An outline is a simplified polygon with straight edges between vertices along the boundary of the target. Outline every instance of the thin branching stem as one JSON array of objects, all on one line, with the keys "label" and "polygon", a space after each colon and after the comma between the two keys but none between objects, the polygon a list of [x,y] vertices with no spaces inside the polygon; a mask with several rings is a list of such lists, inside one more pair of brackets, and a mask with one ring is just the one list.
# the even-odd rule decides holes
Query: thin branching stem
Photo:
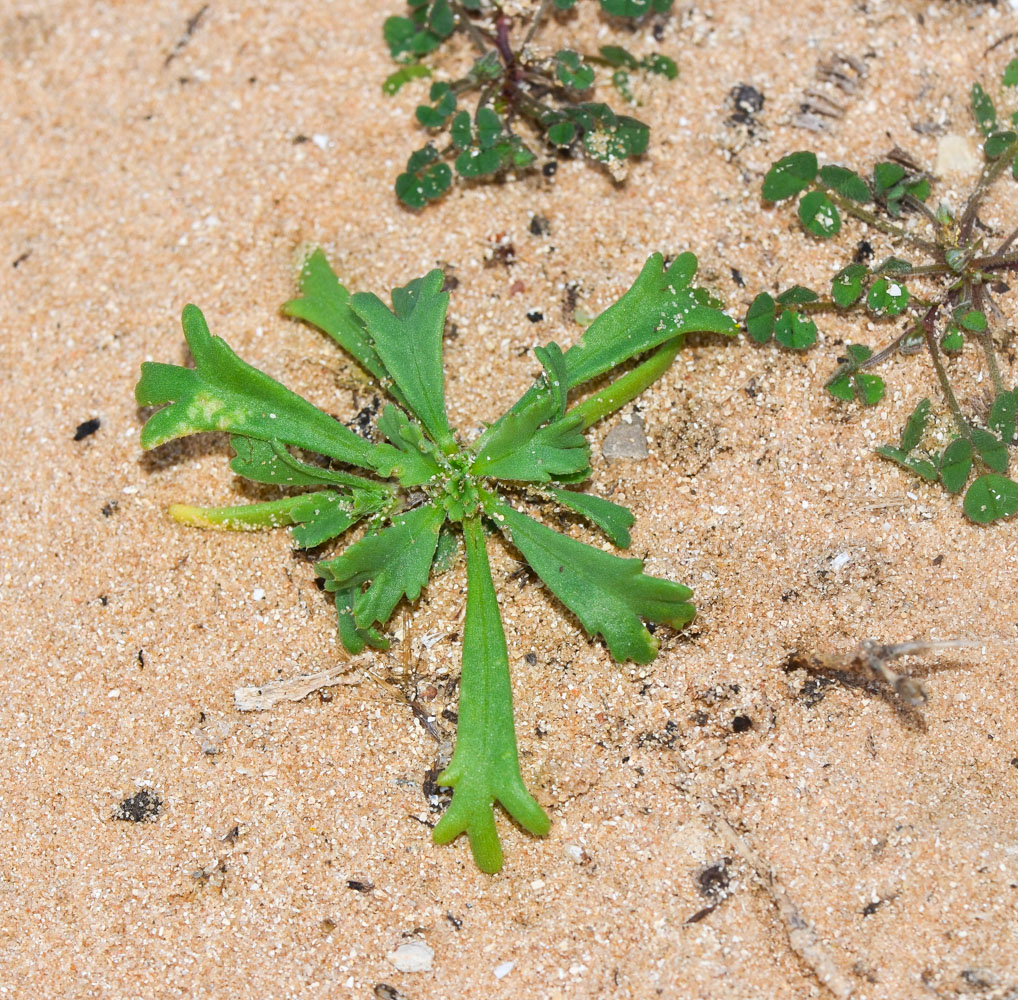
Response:
[{"label": "thin branching stem", "polygon": [[476,26],[470,18],[468,13],[457,0],[452,0],[451,5],[459,22],[471,39],[471,40],[482,56],[486,54],[489,50],[484,38]]},{"label": "thin branching stem", "polygon": [[874,213],[864,208],[860,204],[842,196],[836,191],[819,181],[815,181],[816,187],[824,192],[842,211],[893,238],[907,242],[916,247],[936,255],[939,250],[937,244],[909,232],[903,228],[882,218]]},{"label": "thin branching stem", "polygon": [[528,46],[535,36],[547,12],[549,5],[549,0],[542,0],[534,16],[534,18],[523,40],[521,50]]}]

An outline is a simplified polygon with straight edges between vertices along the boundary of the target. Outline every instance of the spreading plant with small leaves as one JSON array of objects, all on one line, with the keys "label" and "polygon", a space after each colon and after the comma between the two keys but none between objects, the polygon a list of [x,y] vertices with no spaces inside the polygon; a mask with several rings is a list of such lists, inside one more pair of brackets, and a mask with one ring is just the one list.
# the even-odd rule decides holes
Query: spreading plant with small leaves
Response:
[{"label": "spreading plant with small leaves", "polygon": [[[574,7],[577,0],[542,0],[514,37],[513,22],[500,3],[487,0],[408,0],[409,16],[390,16],[384,24],[384,36],[393,57],[403,65],[386,80],[382,89],[393,95],[409,80],[432,75],[430,69],[419,61],[457,33],[467,34],[478,55],[467,72],[457,80],[432,82],[428,102],[416,107],[417,122],[430,134],[429,142],[412,154],[395,184],[396,196],[409,207],[420,208],[442,196],[452,185],[453,173],[470,180],[526,170],[536,163],[535,142],[553,150],[576,150],[606,167],[618,180],[624,178],[626,161],[645,152],[650,134],[647,124],[591,99],[596,81],[596,68],[609,69],[614,87],[628,104],[635,105],[631,73],[644,72],[674,79],[679,71],[673,59],[658,53],[639,58],[618,45],[603,46],[595,56],[564,48],[555,52],[539,50],[536,39],[551,10],[566,11]],[[673,0],[599,0],[601,9],[608,15],[631,20],[669,11]],[[472,107],[461,107],[469,99]]]},{"label": "spreading plant with small leaves", "polygon": [[[834,397],[868,406],[881,401],[886,383],[870,369],[894,353],[927,351],[953,421],[953,432],[942,450],[929,446],[927,430],[932,413],[929,399],[920,400],[897,443],[877,448],[878,453],[929,482],[939,482],[953,495],[965,491],[963,510],[972,521],[985,524],[1018,513],[1018,483],[1006,475],[1015,441],[1018,389],[1004,385],[995,339],[1004,333],[1004,318],[993,297],[1011,290],[1002,278],[1018,270],[1018,228],[994,239],[979,217],[980,207],[997,180],[1009,174],[1018,181],[1018,110],[1002,126],[994,101],[980,84],[971,88],[971,108],[983,138],[984,165],[978,181],[959,211],[943,201],[934,209],[929,206],[933,178],[904,156],[875,164],[869,179],[841,165],[820,165],[814,152],[798,151],[775,162],[763,179],[763,198],[774,203],[798,197],[798,216],[805,230],[822,240],[839,234],[844,216],[854,219],[891,240],[897,253],[871,265],[872,249],[864,240],[854,258],[833,276],[828,296],[796,283],[776,296],[761,292],[750,304],[744,323],[748,336],[763,344],[773,337],[786,348],[804,350],[816,343],[818,332],[813,316],[823,312],[858,313],[875,320],[906,319],[894,341],[874,353],[867,345],[850,343],[825,388]],[[994,392],[985,412],[977,416],[961,406],[952,380],[953,359],[961,356],[971,340],[981,350]],[[1004,93],[1018,86],[1017,58],[1007,66],[1001,81]]]},{"label": "spreading plant with small leaves", "polygon": [[[231,434],[233,471],[253,481],[302,491],[268,502],[228,507],[173,506],[170,514],[181,523],[207,528],[250,529],[290,525],[298,547],[311,548],[340,537],[358,523],[366,525],[360,538],[315,568],[335,600],[340,642],[351,653],[388,645],[382,630],[401,600],[415,601],[432,575],[449,567],[462,538],[467,578],[458,732],[454,755],[437,782],[455,790],[450,808],[434,830],[434,841],[445,844],[466,831],[477,865],[485,872],[499,871],[503,858],[492,812],[496,801],[531,834],[546,834],[550,821],[522,781],[515,738],[507,647],[486,549],[488,532],[499,531],[592,637],[602,636],[613,659],[648,663],[659,648],[645,621],[682,629],[695,615],[688,587],[644,574],[642,560],[620,557],[552,529],[521,510],[525,500],[547,501],[590,521],[617,547],[628,548],[633,515],[624,507],[574,487],[592,475],[584,430],[636,397],[668,368],[688,331],[735,332],[735,325],[710,295],[692,284],[698,261],[687,252],[666,267],[660,254],[650,257],[631,289],[589,326],[578,343],[564,352],[554,341],[534,350],[543,374],[516,403],[469,444],[457,436],[446,416],[441,345],[448,299],[439,269],[391,291],[391,308],[372,293],[349,294],[317,250],[301,269],[301,296],[283,305],[284,314],[305,320],[333,338],[392,398],[377,423],[381,441],[371,442],[239,358],[223,340],[212,336],[199,309],[188,304],[181,322],[195,367],[145,362],[135,395],[142,406],[163,406],[147,420],[140,440],[146,450],[195,432],[224,431]],[[573,406],[568,396],[593,380],[617,376]],[[331,461],[309,461],[304,451]]]}]

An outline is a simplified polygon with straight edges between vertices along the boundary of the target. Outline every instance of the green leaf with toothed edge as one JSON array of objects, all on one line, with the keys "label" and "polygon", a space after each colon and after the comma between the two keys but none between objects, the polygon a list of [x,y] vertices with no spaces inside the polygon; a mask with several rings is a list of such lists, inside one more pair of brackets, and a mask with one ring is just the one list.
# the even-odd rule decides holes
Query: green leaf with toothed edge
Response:
[{"label": "green leaf with toothed edge", "polygon": [[374,348],[403,399],[440,447],[449,450],[456,447],[447,419],[444,400],[444,374],[442,364],[442,344],[448,296],[442,289],[445,279],[441,270],[435,269],[429,274],[391,292],[392,310],[372,293],[357,293],[351,297],[351,307],[364,324]]},{"label": "green leaf with toothed edge", "polygon": [[341,592],[367,584],[367,588],[357,593],[353,603],[353,619],[358,628],[367,628],[387,622],[398,602],[405,597],[412,601],[418,597],[428,578],[435,553],[440,529],[445,519],[445,511],[437,504],[427,504],[393,518],[390,526],[366,535],[336,558],[317,563],[315,569],[325,581],[325,590],[332,592]]},{"label": "green leaf with toothed edge", "polygon": [[577,491],[545,487],[543,492],[548,494],[559,504],[579,514],[593,523],[604,532],[613,545],[623,549],[629,548],[631,543],[629,531],[635,520],[633,514],[626,508],[596,495]]},{"label": "green leaf with toothed edge", "polygon": [[449,765],[436,779],[439,785],[454,788],[452,803],[432,833],[436,844],[447,844],[464,832],[468,836],[474,860],[480,870],[491,874],[500,870],[504,860],[492,810],[496,801],[525,829],[537,836],[547,835],[551,821],[525,787],[520,772],[513,716],[511,683],[505,636],[485,545],[484,530],[478,517],[464,520],[467,572],[467,594],[464,627],[459,709],[455,749]]},{"label": "green leaf with toothed edge", "polygon": [[[596,318],[579,342],[564,353],[568,387],[572,389],[685,332],[713,332],[731,335],[738,331],[734,320],[708,301],[703,291],[690,284],[698,266],[695,254],[683,253],[665,270],[662,254],[654,254],[647,261],[630,290]],[[489,426],[470,450],[477,454],[491,454],[488,446],[494,437],[507,434],[506,423],[520,421],[537,429],[548,417],[549,387],[542,381],[534,386],[505,414]],[[536,407],[537,416],[527,413]]]},{"label": "green leaf with toothed edge", "polygon": [[621,558],[560,534],[504,503],[499,503],[492,512],[496,524],[547,586],[578,619],[590,636],[603,636],[614,660],[647,663],[656,657],[658,644],[641,619],[665,624],[680,630],[693,619],[694,610],[689,601],[693,591],[677,583],[645,575],[642,560]]},{"label": "green leaf with toothed edge", "polygon": [[141,378],[136,388],[136,399],[141,406],[170,404],[150,417],[141,433],[141,446],[147,450],[173,439],[205,431],[224,431],[260,440],[274,440],[328,456],[342,462],[368,469],[375,468],[375,448],[324,412],[239,358],[222,338],[212,337],[200,309],[189,304],[181,315],[184,333],[196,366],[192,369],[155,362],[143,362]]}]

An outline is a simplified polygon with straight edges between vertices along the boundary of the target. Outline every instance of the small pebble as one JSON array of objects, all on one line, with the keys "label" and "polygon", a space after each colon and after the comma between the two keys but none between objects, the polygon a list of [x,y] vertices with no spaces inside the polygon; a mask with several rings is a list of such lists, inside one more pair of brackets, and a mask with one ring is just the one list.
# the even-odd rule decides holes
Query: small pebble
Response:
[{"label": "small pebble", "polygon": [[630,422],[620,421],[607,433],[602,446],[602,454],[607,460],[625,459],[642,460],[650,456],[642,417],[634,414]]},{"label": "small pebble", "polygon": [[431,971],[433,963],[434,950],[423,941],[415,940],[400,945],[392,952],[388,954],[387,958],[399,971],[406,973]]},{"label": "small pebble", "polygon": [[494,969],[494,974],[496,978],[500,980],[506,977],[512,970],[515,964],[513,961],[508,961],[500,964]]}]

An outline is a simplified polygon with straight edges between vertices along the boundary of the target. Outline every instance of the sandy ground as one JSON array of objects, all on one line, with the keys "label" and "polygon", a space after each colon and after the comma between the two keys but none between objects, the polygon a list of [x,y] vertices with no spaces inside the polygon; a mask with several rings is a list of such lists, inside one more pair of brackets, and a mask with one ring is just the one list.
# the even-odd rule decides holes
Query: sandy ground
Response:
[{"label": "sandy ground", "polygon": [[[867,413],[828,401],[821,388],[843,336],[877,345],[888,331],[825,323],[825,343],[805,355],[702,337],[639,402],[651,450],[645,461],[605,461],[595,429],[595,486],[637,513],[634,547],[653,571],[695,586],[701,617],[648,667],[618,666],[496,546],[493,561],[509,637],[524,776],[554,821],[541,841],[500,822],[508,860],[500,876],[478,874],[464,842],[435,848],[428,832],[445,801],[421,790],[445,740],[464,580],[461,568],[431,585],[390,656],[306,701],[248,715],[233,709],[234,688],[336,664],[333,612],[285,535],[202,534],[168,520],[170,502],[239,503],[249,490],[230,474],[225,438],[194,439],[142,458],[133,388],[142,359],[184,361],[179,309],[192,300],[242,355],[336,413],[351,418],[373,393],[323,337],[280,316],[301,244],[321,244],[350,287],[381,292],[440,263],[457,276],[446,361],[452,423],[468,428],[498,413],[534,376],[533,343],[578,338],[566,286],[594,314],[627,288],[651,250],[697,252],[703,280],[739,312],[757,290],[824,277],[863,234],[849,225],[835,247],[810,246],[789,212],[759,202],[762,171],[782,153],[809,145],[833,160],[866,165],[895,145],[930,163],[945,132],[976,142],[965,101],[972,79],[994,80],[1017,49],[1018,16],[1005,2],[676,2],[675,15],[622,41],[641,53],[659,49],[679,59],[680,80],[640,85],[653,147],[622,187],[578,160],[500,187],[463,188],[418,217],[397,207],[390,183],[422,136],[409,122],[424,83],[385,98],[379,85],[391,68],[380,24],[400,3],[212,1],[190,35],[184,30],[201,3],[8,1],[0,7],[0,394],[2,697],[0,701],[0,997],[676,997],[1018,997],[1018,757],[1014,591],[1018,552],[1014,523],[979,530],[965,522],[957,502],[872,456],[935,382],[921,358],[887,364],[889,400]],[[865,639],[977,639],[976,646],[907,662],[930,693],[920,714],[873,690],[794,670],[793,651],[847,653]],[[817,79],[816,66],[839,51],[868,69],[854,95]],[[820,135],[791,125],[812,88],[845,106]],[[591,48],[620,37],[590,12],[548,34]],[[732,89],[746,83],[766,97],[752,129],[730,123]],[[431,971],[401,973],[387,956],[414,940],[434,949]],[[1018,214],[1013,184],[983,215],[995,227]],[[418,723],[401,692],[417,697],[437,719],[438,741]],[[513,243],[515,263],[485,266],[498,239]],[[99,430],[75,442],[76,427],[95,417]]]}]

